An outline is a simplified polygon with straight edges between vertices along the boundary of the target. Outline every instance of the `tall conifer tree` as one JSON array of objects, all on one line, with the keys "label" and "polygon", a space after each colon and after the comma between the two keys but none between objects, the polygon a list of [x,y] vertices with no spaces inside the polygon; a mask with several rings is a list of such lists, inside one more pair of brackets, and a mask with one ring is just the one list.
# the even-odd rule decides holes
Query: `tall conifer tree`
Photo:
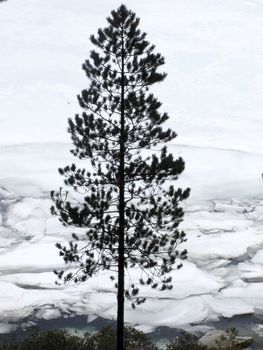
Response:
[{"label": "tall conifer tree", "polygon": [[[145,300],[139,297],[139,285],[147,285],[157,289],[163,290],[172,288],[170,273],[172,269],[182,266],[175,259],[186,259],[186,250],[178,250],[178,244],[185,241],[185,233],[177,228],[185,214],[179,203],[188,197],[190,190],[175,189],[173,183],[184,170],[184,162],[182,158],[174,159],[173,155],[168,153],[165,143],[175,138],[177,133],[169,129],[163,129],[161,125],[167,121],[168,115],[159,111],[161,104],[148,89],[152,84],[161,82],[167,74],[158,72],[158,68],[164,64],[164,59],[146,39],[146,34],[139,30],[139,20],[134,13],[122,5],[107,18],[108,27],[98,30],[97,36],[92,35],[90,40],[97,49],[90,52],[90,58],[82,65],[89,81],[89,87],[78,96],[79,103],[83,110],[82,114],[69,119],[69,130],[75,148],[71,151],[76,157],[90,161],[90,168],[77,168],[75,164],[59,169],[60,174],[64,176],[66,185],[72,187],[75,191],[84,193],[82,203],[71,201],[62,190],[50,193],[55,204],[51,210],[66,225],[85,229],[85,243],[75,232],[68,246],[57,245],[67,266],[79,266],[78,275],[67,270],[55,272],[61,280],[84,281],[101,270],[115,271],[117,278],[117,350],[123,350],[124,304],[125,297],[131,300],[134,307]],[[142,275],[137,284],[125,285],[125,270],[134,267],[140,268]],[[152,152],[159,144],[163,144],[158,151]],[[169,186],[164,186],[167,181]]]}]

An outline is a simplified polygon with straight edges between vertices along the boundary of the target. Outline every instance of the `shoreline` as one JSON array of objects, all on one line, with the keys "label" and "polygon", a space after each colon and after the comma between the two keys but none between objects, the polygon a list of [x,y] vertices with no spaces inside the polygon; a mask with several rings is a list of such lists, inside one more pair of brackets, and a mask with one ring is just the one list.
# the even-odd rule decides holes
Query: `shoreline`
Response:
[{"label": "shoreline", "polygon": [[[261,315],[252,315],[238,315],[231,318],[222,317],[217,321],[198,324],[184,325],[173,328],[164,326],[156,327],[152,332],[145,332],[150,339],[152,341],[161,348],[171,339],[177,337],[182,330],[200,337],[206,333],[210,329],[215,329],[224,330],[235,327],[239,331],[239,336],[253,336],[254,342],[248,349],[261,350],[263,343],[263,327],[262,323],[263,319]],[[80,335],[86,332],[95,333],[100,329],[108,326],[115,327],[117,321],[98,317],[91,322],[87,322],[88,315],[71,315],[73,316],[61,317],[48,320],[31,317],[21,320],[21,322],[17,324],[16,330],[0,334],[0,340],[21,339],[25,338],[29,333],[35,329],[40,331],[57,330],[65,329],[71,333],[76,333]],[[259,333],[255,330],[258,325],[259,329]],[[260,333],[260,324],[262,328]]]}]

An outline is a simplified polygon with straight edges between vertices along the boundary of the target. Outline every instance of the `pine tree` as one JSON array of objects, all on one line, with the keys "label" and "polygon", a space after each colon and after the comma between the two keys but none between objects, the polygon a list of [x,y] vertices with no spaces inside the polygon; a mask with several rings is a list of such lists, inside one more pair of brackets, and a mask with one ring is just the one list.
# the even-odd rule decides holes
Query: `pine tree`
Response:
[{"label": "pine tree", "polygon": [[[168,115],[159,111],[161,104],[153,94],[149,92],[149,87],[164,80],[166,74],[158,72],[158,68],[164,64],[164,59],[146,39],[146,34],[139,30],[139,20],[134,13],[122,5],[107,18],[108,27],[98,30],[97,36],[91,35],[91,43],[98,49],[91,51],[90,58],[82,65],[89,81],[89,87],[78,96],[79,103],[84,112],[69,120],[69,130],[74,146],[72,153],[80,159],[89,160],[90,168],[77,168],[75,164],[59,169],[59,173],[64,176],[64,183],[75,191],[84,193],[82,203],[69,199],[68,192],[60,191],[50,193],[54,204],[51,210],[53,215],[58,215],[63,224],[85,229],[85,241],[74,232],[68,246],[56,245],[67,266],[79,266],[78,273],[74,274],[67,269],[56,272],[59,278],[66,282],[72,279],[76,282],[83,281],[102,270],[113,270],[112,280],[117,276],[117,350],[123,350],[124,298],[132,300],[132,307],[143,302],[145,298],[140,298],[138,285],[148,285],[161,291],[172,288],[170,273],[174,268],[180,268],[177,258],[186,259],[187,251],[178,249],[178,244],[185,241],[185,233],[177,228],[185,215],[179,203],[188,197],[190,190],[175,189],[172,183],[184,169],[184,162],[182,158],[175,159],[164,144],[176,137],[176,133],[169,129],[164,130],[161,125],[168,120]],[[125,287],[125,270],[135,267],[140,268],[142,275],[138,282]]]}]

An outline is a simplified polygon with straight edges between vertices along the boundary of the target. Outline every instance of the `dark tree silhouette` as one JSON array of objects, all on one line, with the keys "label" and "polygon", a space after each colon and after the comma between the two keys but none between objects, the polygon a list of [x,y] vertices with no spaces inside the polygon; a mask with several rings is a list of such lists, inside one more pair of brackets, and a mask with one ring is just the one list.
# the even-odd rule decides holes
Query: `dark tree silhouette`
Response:
[{"label": "dark tree silhouette", "polygon": [[[113,270],[112,279],[117,275],[117,350],[123,350],[124,298],[131,299],[133,307],[145,300],[139,297],[139,285],[148,285],[159,290],[172,289],[170,271],[182,265],[175,259],[186,259],[186,250],[178,250],[178,245],[185,240],[185,233],[177,229],[185,214],[179,203],[188,197],[190,190],[175,189],[173,183],[184,170],[184,162],[182,158],[174,159],[173,155],[168,153],[165,143],[175,138],[177,133],[169,129],[164,130],[161,125],[168,120],[168,115],[159,111],[161,104],[148,90],[152,84],[161,82],[167,74],[158,72],[158,68],[164,64],[164,59],[146,39],[146,34],[138,30],[139,20],[135,14],[122,5],[107,18],[109,25],[104,29],[99,29],[97,36],[92,35],[90,39],[97,50],[91,51],[89,60],[84,61],[83,68],[89,80],[89,87],[78,96],[79,103],[84,112],[69,121],[69,129],[75,149],[71,151],[76,157],[90,161],[90,167],[81,169],[74,164],[58,170],[65,179],[65,183],[76,191],[84,193],[82,203],[68,199],[68,193],[61,190],[50,194],[55,205],[51,209],[53,215],[58,215],[63,224],[79,228],[85,228],[85,241],[74,232],[68,246],[57,245],[64,260],[68,267],[78,266],[77,272],[72,273],[69,269],[55,272],[62,281],[84,281],[101,270]],[[129,287],[125,285],[125,270],[134,267],[140,268],[142,276],[137,283],[129,282]],[[158,144],[162,144],[157,151]]]}]

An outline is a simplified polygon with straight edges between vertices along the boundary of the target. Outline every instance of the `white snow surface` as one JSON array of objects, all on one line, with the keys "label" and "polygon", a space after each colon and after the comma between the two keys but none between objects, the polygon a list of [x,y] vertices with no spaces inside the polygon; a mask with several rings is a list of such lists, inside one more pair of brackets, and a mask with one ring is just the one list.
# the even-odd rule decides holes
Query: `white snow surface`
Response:
[{"label": "white snow surface", "polygon": [[[167,80],[153,89],[171,116],[168,124],[180,135],[170,146],[170,151],[186,160],[186,168],[177,185],[192,187],[191,197],[185,204],[186,215],[181,227],[186,231],[188,240],[185,244],[190,256],[181,270],[173,272],[174,289],[161,294],[146,288],[141,290],[142,295],[148,297],[147,302],[134,310],[126,303],[126,321],[148,330],[163,325],[174,327],[215,320],[222,316],[228,317],[251,313],[263,314],[263,185],[261,177],[263,160],[263,125],[262,121],[263,101],[263,0],[153,0],[149,1],[129,0],[124,2],[141,16],[141,26],[148,34],[148,38],[166,58],[165,70],[168,74]],[[80,111],[75,97],[88,83],[80,67],[92,48],[88,39],[90,34],[106,24],[105,19],[109,12],[120,5],[119,1],[111,0],[90,1],[82,0],[9,0],[0,3],[0,165],[0,333],[12,330],[22,318],[31,317],[50,319],[69,314],[89,315],[89,321],[97,316],[112,319],[116,318],[116,295],[107,273],[103,273],[81,285],[56,286],[53,271],[64,266],[54,243],[68,241],[71,236],[70,229],[63,227],[50,213],[49,191],[63,185],[56,169],[75,161],[69,152],[71,147],[67,127],[67,118]],[[138,272],[134,269],[130,274],[137,276]]]}]

